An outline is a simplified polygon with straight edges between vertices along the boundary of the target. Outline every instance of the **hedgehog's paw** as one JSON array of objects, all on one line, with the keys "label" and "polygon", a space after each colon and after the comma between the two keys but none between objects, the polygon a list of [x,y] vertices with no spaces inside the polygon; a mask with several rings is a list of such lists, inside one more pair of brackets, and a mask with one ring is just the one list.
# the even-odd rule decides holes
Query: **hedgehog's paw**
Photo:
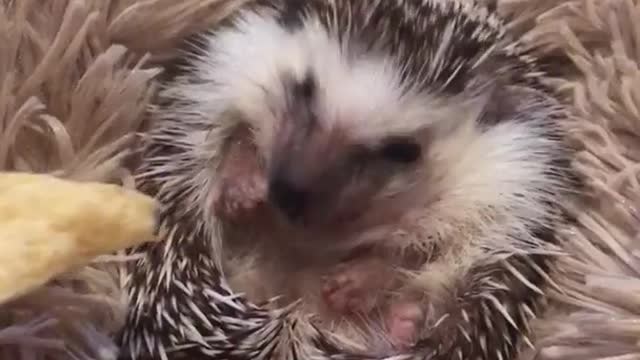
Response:
[{"label": "hedgehog's paw", "polygon": [[386,324],[389,340],[392,346],[398,350],[407,350],[416,343],[419,328],[424,317],[423,311],[417,302],[399,301],[390,305],[387,315]]},{"label": "hedgehog's paw", "polygon": [[214,194],[214,210],[217,216],[230,220],[236,220],[254,211],[260,204],[264,203],[266,198],[267,188],[265,178],[259,175],[251,175],[247,176],[234,178],[229,178],[222,181],[220,186]]},{"label": "hedgehog's paw", "polygon": [[386,283],[388,279],[387,272],[380,261],[376,260],[362,260],[343,263],[338,265],[331,275],[325,277],[322,292],[323,298],[327,306],[335,312],[344,314],[349,313],[369,313],[375,306],[379,296],[386,288]]}]

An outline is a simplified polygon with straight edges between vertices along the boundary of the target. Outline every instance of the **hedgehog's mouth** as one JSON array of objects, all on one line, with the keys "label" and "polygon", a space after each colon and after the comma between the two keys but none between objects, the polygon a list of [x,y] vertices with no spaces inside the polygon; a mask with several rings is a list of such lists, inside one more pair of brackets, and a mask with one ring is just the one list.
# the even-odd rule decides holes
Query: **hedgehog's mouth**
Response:
[{"label": "hedgehog's mouth", "polygon": [[325,209],[313,210],[309,210],[304,212],[290,213],[283,211],[279,209],[275,209],[281,222],[287,226],[298,231],[310,233],[341,233],[346,232],[350,229],[355,228],[355,224],[361,223],[363,216],[362,212],[355,209],[346,211],[335,211],[329,215]]}]

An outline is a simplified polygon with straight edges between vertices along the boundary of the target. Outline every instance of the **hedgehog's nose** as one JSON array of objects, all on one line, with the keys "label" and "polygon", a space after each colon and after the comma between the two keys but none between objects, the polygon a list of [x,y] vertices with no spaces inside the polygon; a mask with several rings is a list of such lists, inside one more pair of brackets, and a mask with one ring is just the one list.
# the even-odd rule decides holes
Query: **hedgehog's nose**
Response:
[{"label": "hedgehog's nose", "polygon": [[308,204],[309,197],[309,193],[284,177],[280,176],[276,176],[270,180],[269,187],[269,201],[281,211],[291,222],[299,222],[301,218],[302,218]]}]

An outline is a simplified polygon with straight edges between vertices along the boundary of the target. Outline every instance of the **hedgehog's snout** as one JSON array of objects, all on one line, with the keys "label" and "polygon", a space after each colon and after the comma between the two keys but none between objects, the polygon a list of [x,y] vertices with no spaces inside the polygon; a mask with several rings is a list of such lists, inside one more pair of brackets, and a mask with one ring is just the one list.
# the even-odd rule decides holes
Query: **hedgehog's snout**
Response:
[{"label": "hedgehog's snout", "polygon": [[302,187],[297,185],[292,181],[281,174],[277,174],[271,178],[269,182],[268,193],[269,200],[272,204],[275,207],[285,215],[290,222],[299,223],[304,216],[309,204],[310,192],[306,190]]}]

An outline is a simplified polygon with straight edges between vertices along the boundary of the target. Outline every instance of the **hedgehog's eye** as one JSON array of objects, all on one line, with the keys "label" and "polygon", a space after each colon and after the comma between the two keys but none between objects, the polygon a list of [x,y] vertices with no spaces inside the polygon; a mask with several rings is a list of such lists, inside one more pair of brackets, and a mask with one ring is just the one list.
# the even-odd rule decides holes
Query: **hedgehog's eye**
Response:
[{"label": "hedgehog's eye", "polygon": [[381,155],[386,159],[391,161],[408,164],[416,161],[420,158],[421,152],[421,146],[409,139],[399,138],[388,140],[380,150]]}]

